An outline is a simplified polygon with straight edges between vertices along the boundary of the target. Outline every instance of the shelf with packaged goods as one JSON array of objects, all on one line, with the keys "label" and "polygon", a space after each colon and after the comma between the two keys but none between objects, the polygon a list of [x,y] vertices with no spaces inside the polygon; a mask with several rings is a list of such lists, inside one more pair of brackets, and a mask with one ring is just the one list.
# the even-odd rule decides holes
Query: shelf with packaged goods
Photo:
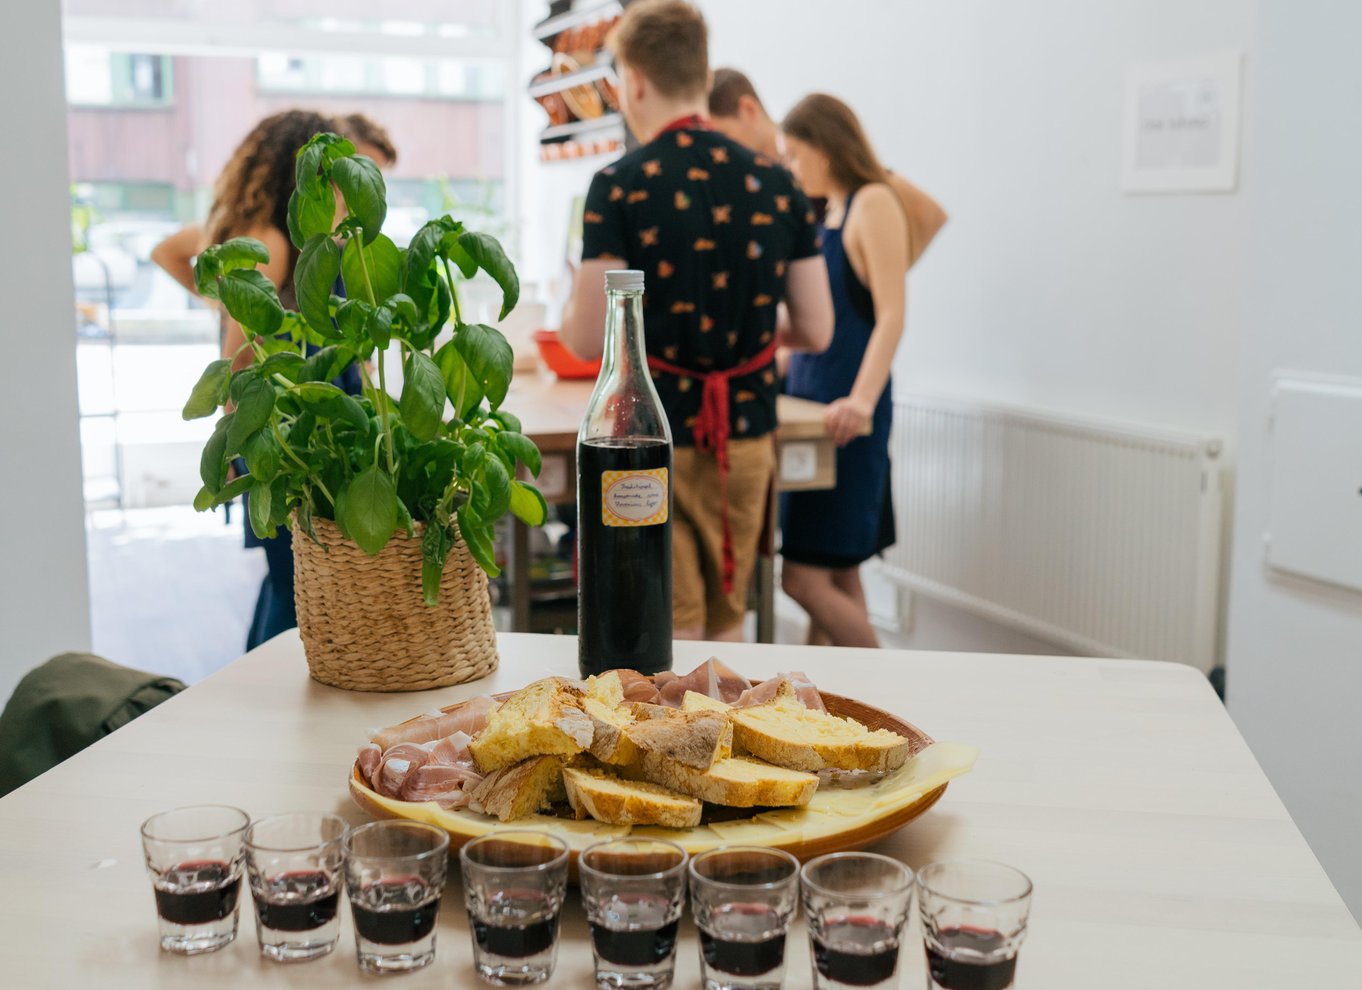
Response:
[{"label": "shelf with packaged goods", "polygon": [[622,140],[624,127],[622,115],[616,112],[611,112],[597,118],[573,121],[565,124],[550,126],[540,133],[540,144],[569,140],[593,139],[612,136],[612,132],[618,131],[618,135]]},{"label": "shelf with packaged goods", "polygon": [[624,5],[618,0],[609,0],[607,2],[585,6],[580,9],[574,9],[546,19],[534,27],[532,33],[535,39],[546,43],[556,35],[563,31],[622,13]]},{"label": "shelf with packaged goods", "polygon": [[600,62],[571,72],[551,75],[530,84],[527,94],[534,99],[580,86],[593,84],[596,80],[605,79],[613,85],[618,84],[614,69],[608,58]]}]

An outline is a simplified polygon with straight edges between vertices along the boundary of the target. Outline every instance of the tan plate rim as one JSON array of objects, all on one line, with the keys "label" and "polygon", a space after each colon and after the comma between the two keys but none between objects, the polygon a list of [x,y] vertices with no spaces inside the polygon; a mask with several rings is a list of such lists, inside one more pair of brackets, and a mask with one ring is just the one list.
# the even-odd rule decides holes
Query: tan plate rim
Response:
[{"label": "tan plate rim", "polygon": [[[802,862],[826,853],[864,848],[897,831],[924,813],[940,800],[949,784],[944,783],[904,806],[890,808],[877,815],[869,813],[852,827],[806,841],[798,832],[785,839],[754,843],[789,852]],[[363,780],[356,760],[351,769],[348,783],[352,798],[359,807],[376,818],[409,818],[427,822],[427,815],[421,812],[434,802],[405,802],[379,796]],[[906,720],[859,700],[820,691],[825,706],[835,714],[858,710],[878,717],[873,728],[888,728],[914,741],[914,755],[935,741]],[[480,831],[452,831],[443,825],[450,836],[451,853],[478,836],[502,828],[515,828],[517,823],[502,823],[488,817],[488,827]],[[702,846],[686,840],[687,830],[677,829],[675,838],[692,854],[724,844],[719,842]],[[404,815],[389,808],[389,802],[409,806],[413,814]],[[448,714],[467,704],[467,700],[439,709]],[[516,692],[508,691],[491,696],[500,703]],[[580,850],[570,841],[570,854],[574,863]],[[418,714],[398,725],[404,725],[424,716]]]}]

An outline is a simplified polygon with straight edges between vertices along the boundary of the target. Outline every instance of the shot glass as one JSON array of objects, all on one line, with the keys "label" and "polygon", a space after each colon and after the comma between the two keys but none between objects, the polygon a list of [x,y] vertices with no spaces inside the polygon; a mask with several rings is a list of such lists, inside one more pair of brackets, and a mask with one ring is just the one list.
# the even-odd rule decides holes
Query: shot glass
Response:
[{"label": "shot glass", "polygon": [[274,816],[252,823],[245,835],[246,867],[256,911],[256,929],[261,955],[279,962],[305,961],[331,953],[339,937],[339,900],[344,875],[342,841],[349,827],[336,815],[315,813],[293,813]]},{"label": "shot glass", "polygon": [[349,832],[343,840],[345,877],[354,921],[358,967],[364,972],[374,974],[408,972],[429,966],[435,955],[435,926],[446,876],[449,838],[445,830],[413,821],[385,820],[366,824]]},{"label": "shot glass", "polygon": [[562,839],[545,832],[529,830],[506,830],[486,834],[462,846],[460,853],[466,903],[472,935],[475,970],[483,981],[496,986],[520,986],[548,981],[555,966],[560,914],[567,883],[568,846]]},{"label": "shot glass", "polygon": [[578,859],[579,883],[592,937],[597,986],[602,990],[661,990],[671,985],[674,973],[676,939],[685,897],[687,853],[680,846],[668,841],[643,838],[628,838],[601,842],[587,848]]},{"label": "shot glass", "polygon": [[706,852],[692,859],[689,867],[692,911],[699,933],[702,979],[705,990],[778,990],[783,982],[787,931],[798,909],[799,863],[792,855],[780,850],[751,846],[732,846]]},{"label": "shot glass", "polygon": [[1024,873],[1001,863],[978,860],[954,860],[928,864],[918,874],[917,883],[929,982],[931,990],[965,990],[972,987],[999,990],[1013,986],[1018,953],[1026,933],[1033,884]]},{"label": "shot glass", "polygon": [[161,950],[188,955],[215,951],[232,942],[237,933],[240,891],[244,859],[243,837],[250,821],[246,813],[232,806],[200,805],[171,810],[149,817],[140,828],[146,866],[152,879],[158,916]]},{"label": "shot glass", "polygon": [[913,870],[897,860],[879,854],[850,852],[824,855],[806,863],[801,874],[802,894],[808,926],[816,990],[839,990],[850,987],[898,987],[901,936],[909,916],[914,886]]}]

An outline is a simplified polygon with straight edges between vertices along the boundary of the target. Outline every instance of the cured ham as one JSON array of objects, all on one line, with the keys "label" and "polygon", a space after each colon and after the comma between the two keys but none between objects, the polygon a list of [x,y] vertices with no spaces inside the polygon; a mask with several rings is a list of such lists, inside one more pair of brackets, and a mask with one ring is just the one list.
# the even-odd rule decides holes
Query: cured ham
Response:
[{"label": "cured ham", "polygon": [[730,704],[736,702],[740,696],[752,686],[750,682],[715,658],[711,658],[684,676],[669,680],[664,684],[659,685],[662,704],[672,707],[680,707],[686,691],[693,691]]},{"label": "cured ham", "polygon": [[357,757],[357,764],[361,775],[365,781],[372,781],[374,773],[378,768],[382,758],[382,749],[376,743],[368,743],[360,748]]},{"label": "cured ham", "polygon": [[402,785],[406,783],[407,777],[412,771],[424,766],[430,758],[430,750],[416,743],[404,742],[383,750],[383,757],[369,782],[377,792],[385,797],[398,798],[402,797]]},{"label": "cured ham", "polygon": [[435,801],[449,808],[463,807],[467,804],[469,792],[483,777],[470,767],[462,765],[437,764],[428,762],[409,773],[404,780],[400,793],[400,800],[416,802]]},{"label": "cured ham", "polygon": [[431,743],[424,744],[429,752],[428,765],[439,766],[464,766],[472,770],[474,764],[469,744],[472,740],[471,734],[461,731]]},{"label": "cured ham", "polygon": [[623,689],[623,701],[638,702],[654,704],[658,703],[660,695],[658,686],[648,677],[635,671],[622,669],[616,671]]},{"label": "cured ham", "polygon": [[781,684],[789,683],[804,706],[815,711],[827,711],[816,687],[804,672],[782,673],[763,681],[743,692],[733,704],[737,707],[746,707],[764,703],[774,699]]},{"label": "cured ham", "polygon": [[371,741],[379,746],[385,753],[390,748],[400,743],[424,743],[438,740],[462,731],[470,736],[476,735],[486,725],[487,717],[498,705],[494,700],[486,696],[478,696],[451,712],[431,712],[399,725],[377,730],[371,734]]}]

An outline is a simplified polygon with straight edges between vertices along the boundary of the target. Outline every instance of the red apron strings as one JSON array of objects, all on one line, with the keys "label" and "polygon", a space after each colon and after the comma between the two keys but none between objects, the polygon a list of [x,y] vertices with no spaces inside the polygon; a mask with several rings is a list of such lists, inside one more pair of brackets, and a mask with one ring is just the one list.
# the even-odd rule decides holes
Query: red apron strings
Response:
[{"label": "red apron strings", "polygon": [[728,491],[729,462],[728,458],[730,379],[753,374],[769,366],[775,359],[777,344],[773,340],[765,349],[737,366],[706,372],[698,372],[672,364],[650,355],[648,361],[649,368],[677,376],[699,378],[703,383],[701,408],[694,427],[695,446],[700,450],[714,454],[718,467],[723,540],[722,578],[724,594],[731,593],[735,571],[735,561],[729,514]]},{"label": "red apron strings", "polygon": [[698,114],[691,114],[672,121],[658,131],[658,136],[668,132],[688,129],[709,130],[710,126],[708,119]]}]

